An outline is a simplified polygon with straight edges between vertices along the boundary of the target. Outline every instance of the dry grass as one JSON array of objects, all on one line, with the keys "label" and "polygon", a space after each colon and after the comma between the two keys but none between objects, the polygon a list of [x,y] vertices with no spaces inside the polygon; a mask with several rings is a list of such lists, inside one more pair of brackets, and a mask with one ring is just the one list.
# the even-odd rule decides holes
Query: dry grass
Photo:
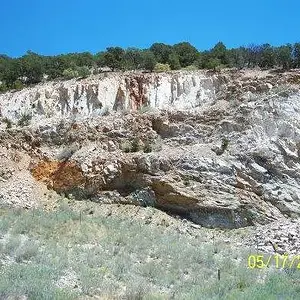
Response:
[{"label": "dry grass", "polygon": [[[222,239],[204,242],[201,238],[182,234],[136,220],[113,216],[106,217],[92,214],[82,214],[63,204],[57,211],[45,212],[40,210],[30,211],[3,209],[0,213],[0,276],[0,298],[27,296],[30,299],[86,299],[96,294],[104,299],[297,299],[300,289],[298,284],[300,277],[299,272],[292,270],[288,272],[273,269],[261,270],[251,270],[247,268],[247,256],[250,250],[234,248],[234,245],[225,244]],[[219,281],[216,273],[219,268],[222,276]]]}]

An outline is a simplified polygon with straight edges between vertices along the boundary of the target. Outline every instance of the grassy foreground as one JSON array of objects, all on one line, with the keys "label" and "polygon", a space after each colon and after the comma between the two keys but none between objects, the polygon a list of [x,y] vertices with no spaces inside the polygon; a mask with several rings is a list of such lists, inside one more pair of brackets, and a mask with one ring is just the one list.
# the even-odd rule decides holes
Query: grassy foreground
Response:
[{"label": "grassy foreground", "polygon": [[[300,270],[276,270],[272,268],[265,270],[247,269],[247,257],[251,250],[238,249],[220,239],[216,241],[205,241],[198,237],[183,234],[133,219],[113,216],[104,217],[88,214],[83,215],[63,204],[57,211],[1,209],[0,214],[0,299],[170,299],[300,299]],[[217,274],[219,268],[221,276],[219,281]]]}]

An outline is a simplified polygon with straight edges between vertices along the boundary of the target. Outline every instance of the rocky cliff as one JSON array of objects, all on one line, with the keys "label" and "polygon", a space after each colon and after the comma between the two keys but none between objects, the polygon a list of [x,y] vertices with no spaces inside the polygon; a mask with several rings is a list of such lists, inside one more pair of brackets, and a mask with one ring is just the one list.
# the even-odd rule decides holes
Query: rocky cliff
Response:
[{"label": "rocky cliff", "polygon": [[[1,147],[0,200],[2,204],[18,206],[32,206],[53,203],[57,193],[80,199],[88,199],[101,203],[117,203],[146,206],[151,205],[173,214],[178,214],[204,226],[233,228],[297,217],[300,212],[300,109],[299,72],[280,73],[265,71],[244,71],[228,70],[221,73],[197,72],[171,72],[167,74],[111,73],[80,80],[46,83],[22,90],[0,95],[1,123],[0,139]],[[28,120],[26,126],[21,122],[24,118]]]},{"label": "rocky cliff", "polygon": [[81,80],[74,80],[62,82],[54,82],[38,85],[32,88],[27,88],[22,91],[4,94],[0,95],[1,111],[2,116],[7,117],[13,120],[17,120],[23,114],[31,114],[34,120],[39,120],[42,118],[75,116],[96,116],[101,115],[109,110],[121,111],[128,110],[137,110],[145,106],[155,107],[159,109],[183,109],[199,107],[209,104],[215,99],[215,95],[224,78],[221,76],[207,76],[202,71],[194,74],[177,72],[163,75],[155,74],[108,73]]}]

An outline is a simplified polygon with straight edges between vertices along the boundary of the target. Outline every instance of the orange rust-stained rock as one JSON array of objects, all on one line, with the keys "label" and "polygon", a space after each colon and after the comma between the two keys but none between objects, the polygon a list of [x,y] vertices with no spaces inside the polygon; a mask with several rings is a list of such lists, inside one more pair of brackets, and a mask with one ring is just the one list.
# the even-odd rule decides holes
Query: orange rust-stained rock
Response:
[{"label": "orange rust-stained rock", "polygon": [[129,91],[131,103],[131,107],[132,109],[136,110],[143,106],[147,104],[146,91],[146,85],[148,81],[145,76],[134,76],[136,77],[126,78],[125,80],[127,88]]},{"label": "orange rust-stained rock", "polygon": [[31,173],[36,180],[44,182],[49,187],[59,192],[63,192],[84,185],[85,179],[81,170],[79,166],[74,162],[45,161],[41,161],[31,169]]},{"label": "orange rust-stained rock", "polygon": [[58,168],[58,166],[59,162],[55,161],[41,161],[31,169],[31,172],[33,176],[36,180],[41,181],[46,183],[50,183],[51,180],[53,175]]}]

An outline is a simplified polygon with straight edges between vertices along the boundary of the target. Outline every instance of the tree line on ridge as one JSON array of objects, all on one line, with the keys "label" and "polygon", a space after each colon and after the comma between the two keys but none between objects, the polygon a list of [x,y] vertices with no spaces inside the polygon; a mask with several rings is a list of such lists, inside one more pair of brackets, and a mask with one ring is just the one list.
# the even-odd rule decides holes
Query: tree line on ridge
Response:
[{"label": "tree line on ridge", "polygon": [[218,42],[212,49],[204,51],[198,51],[194,46],[187,42],[182,42],[174,45],[169,45],[162,43],[155,43],[148,49],[109,47],[104,51],[94,54],[88,52],[78,53],[71,53],[53,56],[45,56],[29,51],[21,57],[17,58],[12,58],[6,55],[0,55],[0,91],[4,92],[11,89],[20,89],[26,86],[48,80],[61,79],[82,78],[86,77],[92,73],[96,74],[104,70],[105,67],[112,71],[143,70],[150,72],[159,72],[182,69],[186,70],[209,69],[217,70],[221,68],[252,68],[256,67],[265,68],[279,68],[286,70],[293,68],[300,68],[300,43],[290,44],[274,47],[269,44],[257,45],[254,44],[244,47],[229,49],[222,42]]}]

